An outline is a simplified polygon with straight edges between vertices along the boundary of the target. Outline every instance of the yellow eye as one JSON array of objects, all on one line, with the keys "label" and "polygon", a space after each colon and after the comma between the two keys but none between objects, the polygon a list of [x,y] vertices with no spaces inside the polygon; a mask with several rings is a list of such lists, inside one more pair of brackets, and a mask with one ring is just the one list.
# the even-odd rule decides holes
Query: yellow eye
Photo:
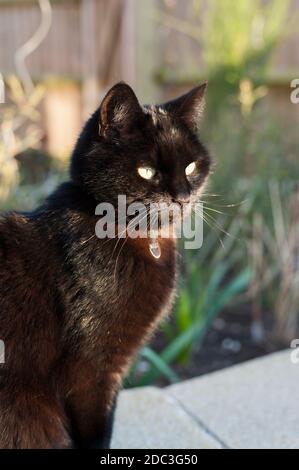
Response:
[{"label": "yellow eye", "polygon": [[143,178],[147,180],[150,180],[155,174],[155,170],[153,168],[149,167],[141,167],[137,169],[139,175]]},{"label": "yellow eye", "polygon": [[185,169],[185,172],[186,176],[190,176],[195,171],[196,167],[196,163],[194,162],[190,163]]}]

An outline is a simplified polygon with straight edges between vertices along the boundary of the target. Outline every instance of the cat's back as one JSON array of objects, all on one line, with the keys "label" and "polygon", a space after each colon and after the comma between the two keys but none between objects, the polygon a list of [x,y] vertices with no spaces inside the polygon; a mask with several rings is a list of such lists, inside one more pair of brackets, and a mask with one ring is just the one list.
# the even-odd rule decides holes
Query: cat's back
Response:
[{"label": "cat's back", "polygon": [[[39,259],[41,259],[41,241],[34,226],[29,216],[18,213],[9,213],[4,215],[0,215],[0,282],[3,288],[3,283],[9,279],[17,285],[19,278],[29,273],[30,268],[33,263],[36,267],[36,252],[39,251]],[[3,297],[3,292],[1,289],[0,298]]]},{"label": "cat's back", "polygon": [[[57,335],[57,322],[55,317],[59,300],[54,294],[55,290],[53,268],[52,255],[49,251],[48,245],[39,232],[34,221],[30,216],[16,213],[9,214],[0,216],[0,338],[4,341],[6,350],[6,362],[14,363],[19,366],[24,361],[35,365],[37,360],[42,364],[44,359],[41,345],[48,344],[47,356],[51,357],[49,350]],[[39,356],[35,353],[40,350]]]},{"label": "cat's back", "polygon": [[55,266],[54,268],[55,257],[50,245],[44,234],[41,233],[33,217],[30,214],[11,213],[0,216],[0,312],[3,317],[4,311],[3,304],[10,299],[12,303],[22,311],[35,302],[39,305],[43,303],[43,299],[49,297],[46,293],[54,287],[53,282],[55,275]]},{"label": "cat's back", "polygon": [[1,288],[0,299],[3,298],[3,294],[5,293],[5,288],[3,292],[4,283],[11,279],[15,278],[18,270],[22,269],[22,259],[24,259],[24,253],[28,238],[28,218],[18,213],[10,213],[6,214],[0,215],[0,282]]}]

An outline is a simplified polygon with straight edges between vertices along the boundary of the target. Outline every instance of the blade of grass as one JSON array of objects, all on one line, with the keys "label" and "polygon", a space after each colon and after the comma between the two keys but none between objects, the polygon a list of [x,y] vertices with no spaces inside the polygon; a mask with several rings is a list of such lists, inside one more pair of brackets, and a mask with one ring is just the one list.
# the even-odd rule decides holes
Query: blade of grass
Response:
[{"label": "blade of grass", "polygon": [[[144,347],[141,353],[142,358],[147,360],[154,366],[152,369],[158,372],[158,375],[162,375],[166,377],[170,382],[170,383],[174,383],[179,381],[179,377],[159,355],[154,351],[150,348]],[[140,386],[144,386],[148,385],[152,383],[147,377],[151,377],[150,371],[143,376],[140,380],[137,385]]]}]

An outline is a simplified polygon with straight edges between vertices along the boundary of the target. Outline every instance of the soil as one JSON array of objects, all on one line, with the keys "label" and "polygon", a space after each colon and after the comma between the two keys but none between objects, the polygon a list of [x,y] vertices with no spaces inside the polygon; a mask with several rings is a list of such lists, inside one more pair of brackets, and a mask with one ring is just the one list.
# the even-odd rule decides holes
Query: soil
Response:
[{"label": "soil", "polygon": [[[192,355],[188,365],[171,365],[182,381],[184,380],[221,369],[286,348],[288,345],[280,342],[274,339],[270,332],[272,328],[272,315],[268,313],[263,314],[263,324],[262,326],[264,334],[260,335],[253,331],[252,324],[252,318],[249,307],[240,311],[225,311],[215,320],[206,334],[200,346],[196,349]],[[162,337],[159,334],[153,341],[152,348],[160,350]],[[159,379],[157,385],[163,386],[169,384],[163,379]]]}]

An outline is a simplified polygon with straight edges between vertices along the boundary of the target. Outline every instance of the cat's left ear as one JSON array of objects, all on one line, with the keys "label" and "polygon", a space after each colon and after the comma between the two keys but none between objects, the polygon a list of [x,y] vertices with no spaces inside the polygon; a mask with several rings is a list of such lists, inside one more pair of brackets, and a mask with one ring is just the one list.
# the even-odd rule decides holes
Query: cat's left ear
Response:
[{"label": "cat's left ear", "polygon": [[162,105],[168,112],[178,118],[183,120],[187,127],[196,132],[198,130],[201,116],[203,112],[205,102],[204,97],[207,86],[207,82],[205,82],[200,85],[192,89],[192,90],[176,99],[173,100]]},{"label": "cat's left ear", "polygon": [[144,117],[142,109],[134,92],[130,86],[123,82],[120,82],[113,86],[108,92],[101,103],[100,110],[99,132],[101,136],[109,137],[109,131],[117,130],[121,134],[130,132],[136,124],[140,118]]}]

